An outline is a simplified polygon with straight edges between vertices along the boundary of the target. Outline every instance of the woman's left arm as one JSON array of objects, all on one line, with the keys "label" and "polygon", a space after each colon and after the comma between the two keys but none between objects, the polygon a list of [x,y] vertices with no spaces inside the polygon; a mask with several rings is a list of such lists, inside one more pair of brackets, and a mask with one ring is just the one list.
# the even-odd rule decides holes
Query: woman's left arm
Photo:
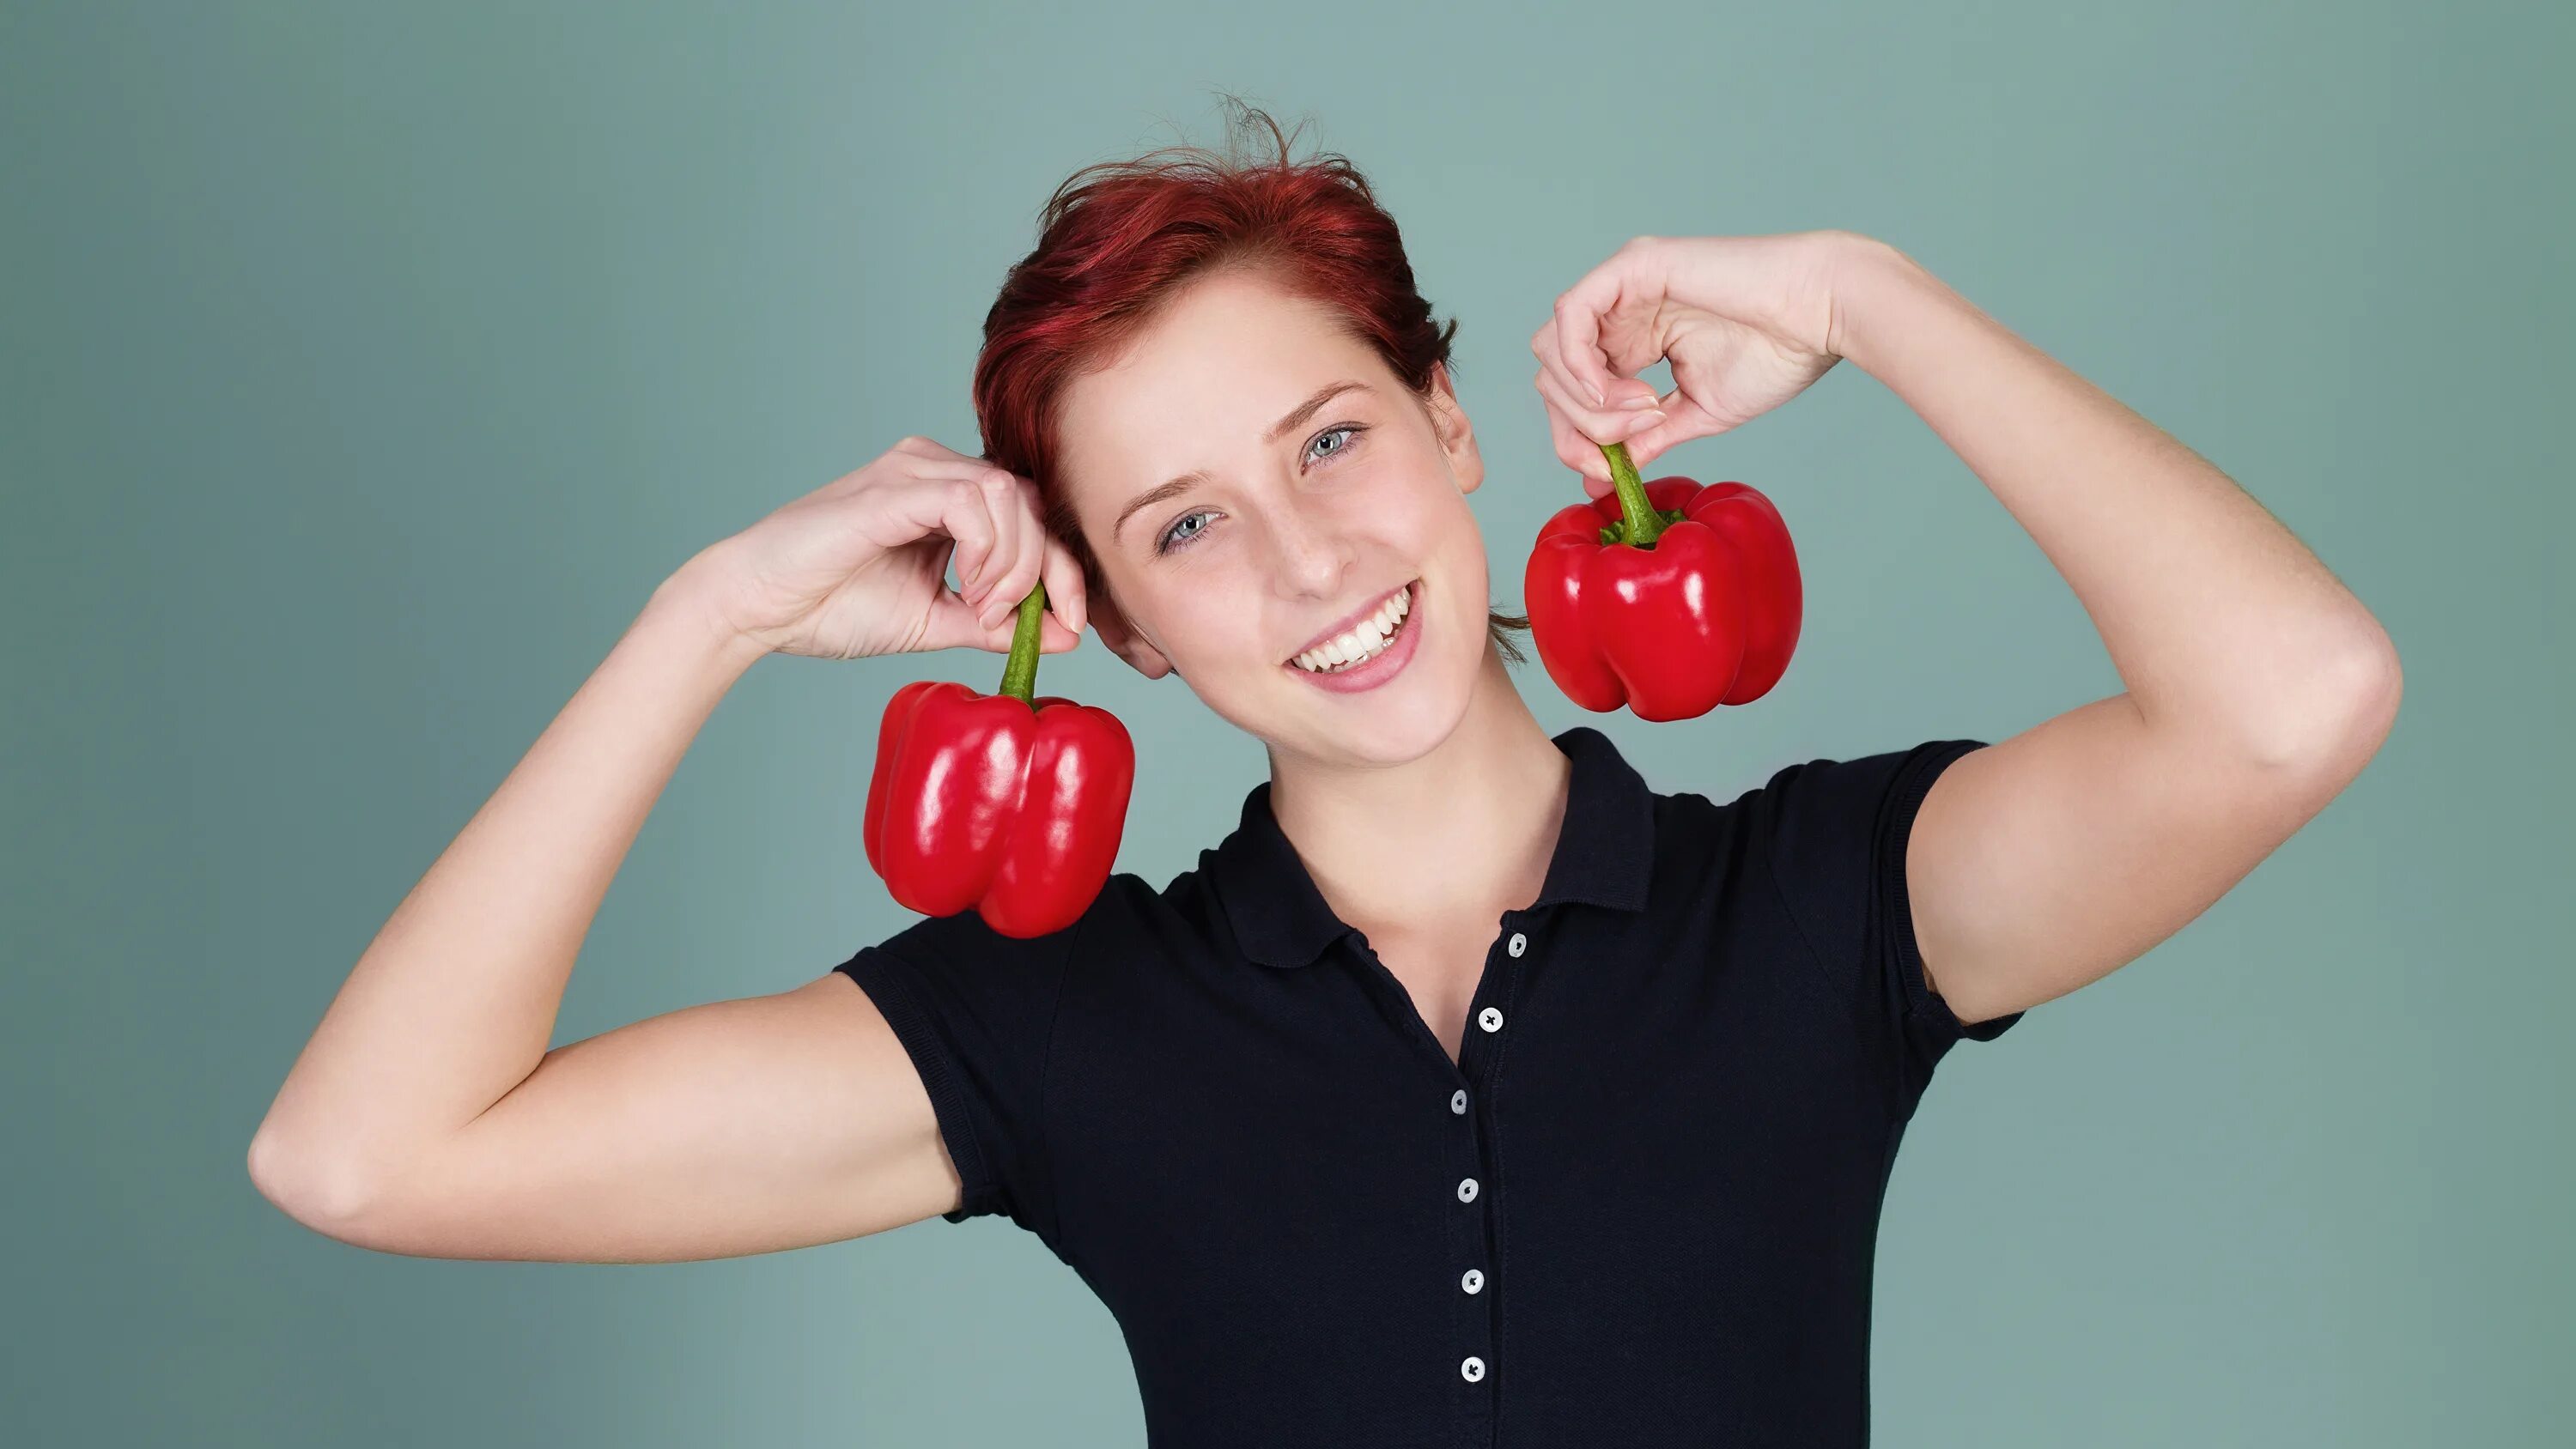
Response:
[{"label": "woman's left arm", "polygon": [[1963,1021],[1998,1016],[2071,991],[2136,958],[2198,916],[2341,792],[2374,754],[2391,726],[2402,686],[2393,643],[2373,616],[2290,531],[2214,465],[2009,330],[1897,250],[1860,239],[1834,302],[1840,331],[1828,345],[1893,390],[1958,454],[2037,543],[2086,607],[2127,689],[2034,726],[1949,766],[1924,800],[1908,844],[1908,890],[1928,977]]},{"label": "woman's left arm", "polygon": [[[1926,796],[1909,837],[1906,875],[1918,942],[1933,985],[1963,1022],[1986,1020],[2065,994],[2133,960],[2198,916],[2335,797],[2374,755],[2393,722],[2402,682],[2392,642],[2374,617],[2282,524],[2206,460],[1988,316],[1894,247],[1844,231],[1769,238],[1641,239],[1632,250],[1665,253],[1663,271],[1683,310],[1708,309],[1792,354],[1817,347],[1816,374],[1845,356],[1908,403],[1983,481],[2064,576],[2095,624],[2127,690],[2056,716],[1949,765]],[[1726,428],[1804,387],[1770,398],[1741,366],[1703,368],[1663,406],[1680,417],[1627,435],[1632,455]],[[1570,292],[1551,331],[1564,349],[1540,378],[1553,410],[1583,414],[1566,379],[1617,404],[1642,384],[1616,377],[1618,345],[1589,352]]]}]

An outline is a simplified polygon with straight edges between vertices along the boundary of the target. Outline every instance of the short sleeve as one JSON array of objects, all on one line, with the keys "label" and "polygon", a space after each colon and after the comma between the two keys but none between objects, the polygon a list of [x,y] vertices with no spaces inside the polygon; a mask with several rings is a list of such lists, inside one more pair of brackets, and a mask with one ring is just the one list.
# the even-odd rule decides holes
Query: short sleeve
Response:
[{"label": "short sleeve", "polygon": [[998,1212],[1052,1242],[1056,1221],[1045,1131],[1046,1068],[1054,1021],[1081,923],[1040,937],[1019,939],[995,931],[972,909],[944,917],[925,918],[835,967],[868,993],[914,1064],[935,1112],[938,1128],[963,1183],[960,1205],[940,1216],[951,1223]]},{"label": "short sleeve", "polygon": [[1926,742],[1908,749],[1843,760],[1814,760],[1781,769],[1757,793],[1757,826],[1772,873],[1791,914],[1836,986],[1845,991],[1890,1052],[1902,1093],[1901,1110],[1909,1116],[1938,1062],[1958,1040],[1991,1041],[2020,1021],[2021,1011],[1964,1025],[1929,983],[1909,903],[1906,863],[1913,821],[1941,770],[1989,742],[1954,738]]}]

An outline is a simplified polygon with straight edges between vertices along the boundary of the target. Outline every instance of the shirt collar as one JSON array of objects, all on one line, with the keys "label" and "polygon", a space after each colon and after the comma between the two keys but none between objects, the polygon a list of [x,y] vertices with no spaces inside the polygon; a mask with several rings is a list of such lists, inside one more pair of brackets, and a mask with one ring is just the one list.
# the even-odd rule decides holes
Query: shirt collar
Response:
[{"label": "shirt collar", "polygon": [[[1654,814],[1652,791],[1603,732],[1580,724],[1553,736],[1553,742],[1572,761],[1566,810],[1542,890],[1529,910],[1577,901],[1632,912],[1645,909],[1653,860]],[[1208,873],[1243,951],[1262,965],[1283,968],[1304,966],[1352,929],[1335,916],[1270,810],[1271,782],[1264,780],[1246,795],[1238,828],[1210,853]]]}]

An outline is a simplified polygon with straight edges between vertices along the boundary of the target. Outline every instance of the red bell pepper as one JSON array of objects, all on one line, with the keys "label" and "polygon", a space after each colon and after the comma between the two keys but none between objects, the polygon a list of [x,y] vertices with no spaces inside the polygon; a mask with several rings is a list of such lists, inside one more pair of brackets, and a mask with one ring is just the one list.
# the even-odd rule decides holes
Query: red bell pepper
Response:
[{"label": "red bell pepper", "polygon": [[1642,720],[1665,721],[1695,717],[1717,706],[1747,704],[1768,692],[1788,667],[1802,623],[1802,587],[1795,552],[1778,509],[1760,491],[1734,480],[1706,486],[1679,475],[1642,482],[1622,442],[1603,445],[1615,481],[1612,494],[1562,509],[1543,525],[1526,566],[1525,597],[1532,635],[1547,672],[1574,703],[1599,713],[1627,706]]},{"label": "red bell pepper", "polygon": [[896,691],[883,714],[862,830],[867,859],[899,904],[928,916],[946,916],[973,907],[996,932],[1019,939],[1048,934],[1078,921],[1107,881],[1121,838],[1134,772],[1133,740],[1113,713],[1055,696],[1033,696],[1045,592],[1042,580],[1022,601],[1001,687],[988,697],[954,681],[914,681]]}]

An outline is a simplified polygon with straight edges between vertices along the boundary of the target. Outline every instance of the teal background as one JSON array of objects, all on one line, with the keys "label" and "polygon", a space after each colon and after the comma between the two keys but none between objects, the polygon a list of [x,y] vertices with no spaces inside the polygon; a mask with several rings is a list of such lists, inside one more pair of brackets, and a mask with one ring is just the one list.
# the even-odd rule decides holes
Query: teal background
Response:
[{"label": "teal background", "polygon": [[[1946,1061],[1896,1168],[1880,1246],[1874,1350],[1876,1441],[1892,1445],[2527,1445],[2571,1439],[2571,979],[2566,555],[2570,177],[2569,12],[2530,5],[1645,4],[907,7],[13,5],[0,10],[0,646],[6,649],[0,1440],[29,1445],[1130,1445],[1143,1426],[1117,1325],[1071,1272],[999,1218],[691,1266],[532,1265],[398,1259],[300,1229],[254,1193],[243,1152],[295,1052],[377,927],[683,558],[917,432],[977,451],[966,384],[984,310],[1050,189],[1082,163],[1221,134],[1220,89],[1266,106],[1377,183],[1440,315],[1460,317],[1457,378],[1493,469],[1476,502],[1507,608],[1529,537],[1576,488],[1551,453],[1526,344],[1556,293],[1630,236],[1846,227],[1884,237],[2230,472],[2337,571],[2394,633],[2408,674],[2402,717],[2368,773],[2230,895],[2146,958]],[[1847,366],[1780,413],[1673,455],[1679,470],[1756,481],[1788,511],[1811,593],[1798,665],[1760,705],[1667,727],[1578,712],[1529,664],[1520,679],[1549,728],[1599,722],[1660,789],[1732,798],[1787,761],[2013,733],[2121,687],[2079,603],[2011,517],[1900,400]],[[874,720],[902,682],[999,669],[959,652],[849,664],[767,659],[724,702],[648,823],[583,950],[558,1041],[703,1000],[783,990],[908,922],[865,868],[857,828]],[[1046,677],[1127,720],[1149,769],[1119,864],[1161,884],[1229,830],[1264,757],[1171,679],[1145,682],[1091,639]]]}]

